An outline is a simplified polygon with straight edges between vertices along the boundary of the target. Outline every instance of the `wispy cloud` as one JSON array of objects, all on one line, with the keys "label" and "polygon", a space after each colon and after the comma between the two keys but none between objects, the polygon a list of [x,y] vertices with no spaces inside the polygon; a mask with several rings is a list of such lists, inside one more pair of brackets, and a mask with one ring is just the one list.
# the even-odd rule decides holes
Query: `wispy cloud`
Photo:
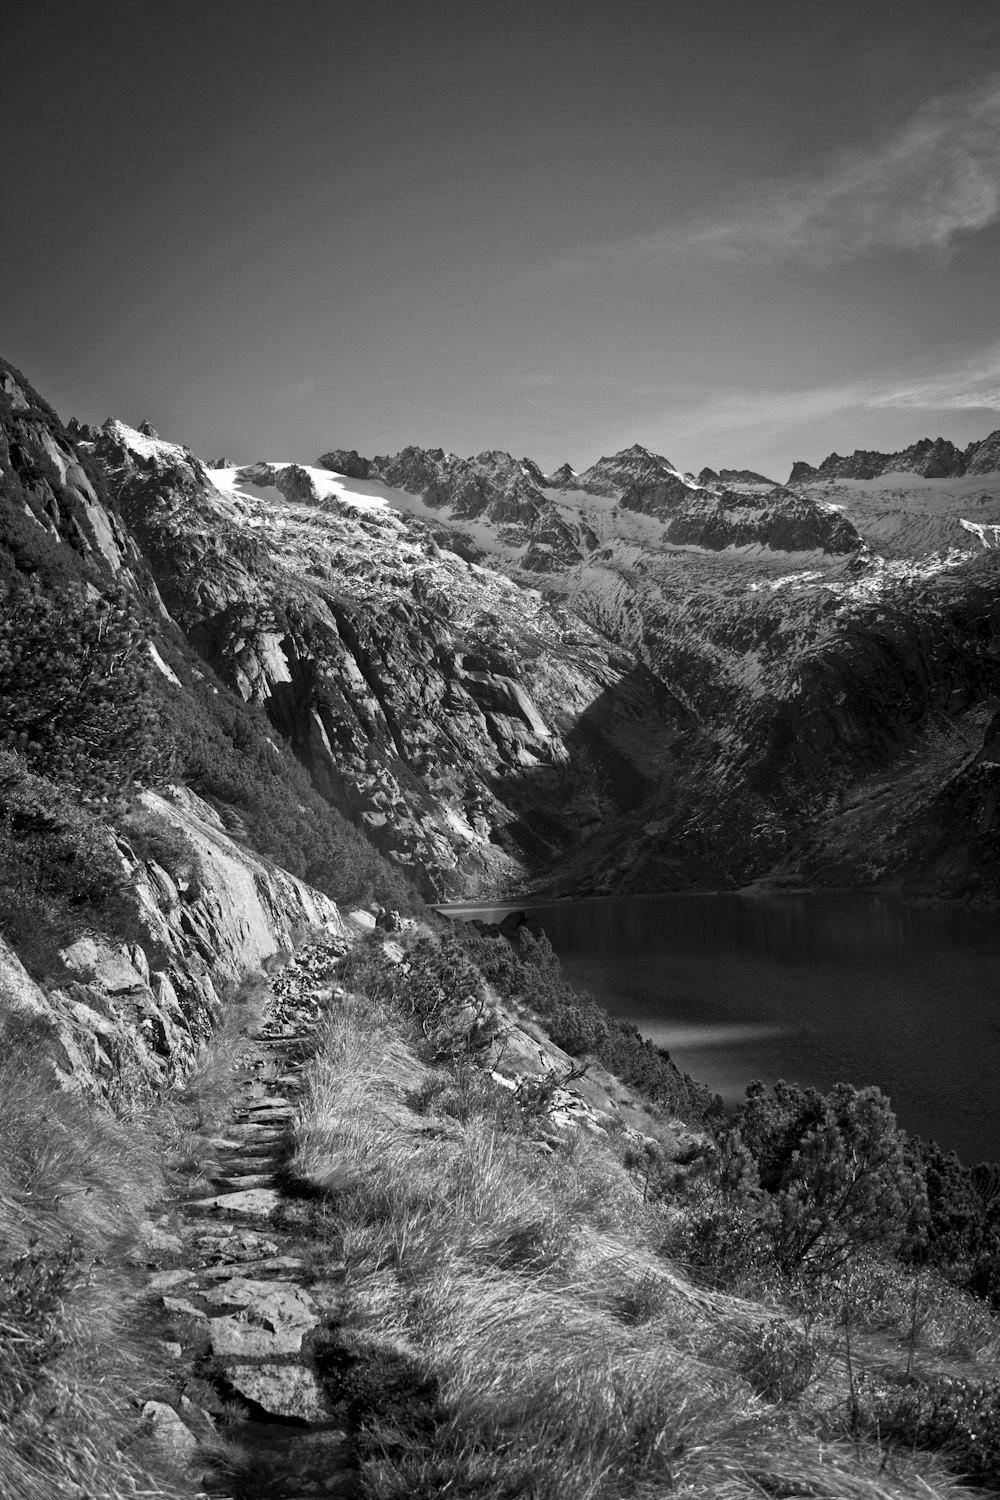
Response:
[{"label": "wispy cloud", "polygon": [[788,430],[807,421],[853,412],[907,410],[935,413],[964,410],[1000,411],[1000,343],[918,380],[887,372],[879,377],[791,391],[725,391],[694,398],[690,410],[678,415],[688,437],[699,437],[723,431],[740,432]]},{"label": "wispy cloud", "polygon": [[689,412],[694,430],[710,430],[721,425],[753,427],[762,420],[778,416],[785,425],[799,419],[853,409],[1000,410],[1000,341],[946,364],[933,374],[914,377],[901,370],[889,370],[856,381],[787,390],[700,390],[673,382],[656,383],[611,376],[539,374],[521,376],[513,383],[526,393],[608,391],[625,398],[656,398],[667,402],[673,410]]},{"label": "wispy cloud", "polygon": [[978,353],[933,375],[910,381],[890,382],[887,387],[873,394],[865,404],[875,407],[944,409],[1000,409],[1000,343]]},{"label": "wispy cloud", "polygon": [[[720,447],[731,455],[723,461],[762,467],[765,472],[778,472],[794,458],[811,451],[816,459],[845,437],[856,445],[892,447],[896,439],[879,433],[899,433],[898,447],[921,436],[935,435],[939,420],[947,436],[947,412],[1000,413],[1000,346],[998,342],[941,367],[933,374],[916,376],[906,369],[887,370],[856,380],[792,389],[712,389],[581,375],[535,374],[515,381],[528,400],[556,418],[564,418],[576,433],[601,431],[602,451],[609,452],[638,440],[698,469],[706,459],[716,463]],[[587,397],[597,392],[601,409],[591,411]]]},{"label": "wispy cloud", "polygon": [[1000,73],[993,73],[965,91],[934,98],[882,140],[829,158],[812,172],[750,184],[714,213],[692,222],[600,246],[551,267],[544,279],[590,272],[664,266],[681,258],[702,257],[719,263],[752,265],[792,259],[825,267],[882,251],[898,251],[924,255],[941,265],[953,254],[959,237],[985,228],[1000,218]]}]

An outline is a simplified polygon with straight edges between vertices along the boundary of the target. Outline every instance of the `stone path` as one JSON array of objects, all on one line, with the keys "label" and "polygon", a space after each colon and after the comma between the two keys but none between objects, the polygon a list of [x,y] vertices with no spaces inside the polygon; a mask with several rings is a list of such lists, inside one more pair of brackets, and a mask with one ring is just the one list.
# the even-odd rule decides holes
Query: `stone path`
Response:
[{"label": "stone path", "polygon": [[[242,1500],[298,1500],[352,1495],[356,1484],[348,1435],[327,1402],[311,1356],[315,1343],[335,1328],[342,1301],[341,1268],[314,1227],[315,1206],[285,1188],[284,1167],[300,1074],[311,1053],[317,1023],[330,997],[333,966],[346,945],[332,940],[305,948],[270,981],[272,994],[261,1029],[249,1039],[234,1085],[230,1117],[223,1129],[204,1133],[198,1160],[213,1192],[173,1203],[160,1220],[159,1249],[152,1253],[149,1292],[159,1317],[163,1347],[176,1362],[178,1377],[166,1400],[147,1400],[142,1411],[158,1446],[203,1479],[200,1494]],[[231,1462],[210,1461],[221,1441],[231,1446]],[[202,1406],[184,1394],[186,1386],[202,1396]],[[225,1420],[218,1415],[220,1400],[225,1403]]]}]

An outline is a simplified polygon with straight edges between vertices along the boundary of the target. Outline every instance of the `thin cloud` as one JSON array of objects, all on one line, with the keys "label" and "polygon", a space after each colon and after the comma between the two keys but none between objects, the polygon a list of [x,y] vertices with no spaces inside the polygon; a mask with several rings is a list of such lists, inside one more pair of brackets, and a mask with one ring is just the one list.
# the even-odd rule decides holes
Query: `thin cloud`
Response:
[{"label": "thin cloud", "polygon": [[[756,451],[770,443],[782,448],[800,441],[796,434],[837,420],[860,421],[866,413],[925,412],[929,423],[948,411],[1000,412],[1000,342],[925,378],[909,379],[898,371],[863,380],[790,390],[729,390],[674,393],[663,403],[654,421],[648,407],[615,416],[614,431],[620,447],[638,439],[672,452],[675,447],[690,455],[722,442],[744,448],[748,442]],[[567,385],[576,390],[578,381],[568,376]]]},{"label": "thin cloud", "polygon": [[[851,411],[880,410],[923,410],[930,412],[969,410],[1000,411],[1000,345],[999,341],[947,365],[931,375],[914,378],[901,371],[888,371],[866,379],[791,390],[699,390],[671,383],[656,384],[610,376],[548,373],[524,375],[512,382],[528,398],[572,398],[584,391],[604,391],[630,401],[656,399],[671,412],[670,425],[691,439],[723,432],[781,431],[801,423]],[[649,407],[643,407],[628,418],[637,429],[649,423]]]},{"label": "thin cloud", "polygon": [[961,363],[930,377],[894,385],[872,397],[866,404],[875,407],[944,409],[1000,409],[1000,343]]},{"label": "thin cloud", "polygon": [[676,389],[673,385],[643,382],[625,377],[598,375],[571,376],[556,374],[531,374],[514,378],[511,383],[517,389],[530,392],[559,389],[594,390],[603,390],[635,396],[661,397],[672,393]]},{"label": "thin cloud", "polygon": [[969,89],[931,100],[884,140],[837,155],[812,173],[749,184],[723,211],[702,220],[602,246],[552,267],[544,279],[607,270],[662,267],[681,258],[699,257],[725,264],[762,264],[792,259],[823,267],[890,250],[922,255],[939,265],[951,258],[959,237],[982,230],[1000,218],[1000,73],[993,73]]}]

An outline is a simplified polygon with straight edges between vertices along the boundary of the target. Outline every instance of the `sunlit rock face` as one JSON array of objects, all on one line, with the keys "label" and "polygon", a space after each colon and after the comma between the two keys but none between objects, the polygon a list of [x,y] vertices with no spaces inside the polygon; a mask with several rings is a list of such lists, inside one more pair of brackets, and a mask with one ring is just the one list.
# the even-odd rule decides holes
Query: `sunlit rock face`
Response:
[{"label": "sunlit rock face", "polygon": [[[695,731],[688,713],[636,659],[613,648],[596,630],[503,575],[441,548],[425,520],[399,514],[383,497],[330,483],[330,474],[303,466],[259,464],[239,470],[208,470],[183,451],[133,437],[119,424],[109,424],[97,446],[131,529],[143,549],[170,614],[213,668],[247,700],[259,703],[305,764],[319,790],[434,895],[517,881],[559,855],[588,826],[639,801],[659,782],[662,762]],[[455,492],[464,511],[491,505],[502,529],[530,497],[531,481],[499,465],[500,500],[480,495],[469,465],[458,474]]]},{"label": "sunlit rock face", "polygon": [[179,881],[152,859],[140,859],[123,838],[118,850],[134,913],[136,942],[116,945],[106,936],[85,932],[69,939],[60,953],[62,978],[39,987],[14,953],[0,937],[0,1022],[10,1018],[42,1025],[50,1035],[52,1065],[62,1086],[100,1096],[128,1075],[136,1092],[132,1103],[185,1075],[220,1014],[224,999],[244,977],[274,955],[293,951],[296,935],[305,925],[336,938],[344,932],[340,914],[333,901],[231,839],[213,808],[185,788],[174,788],[166,795],[144,793],[146,815],[182,835],[197,865],[197,879]]}]

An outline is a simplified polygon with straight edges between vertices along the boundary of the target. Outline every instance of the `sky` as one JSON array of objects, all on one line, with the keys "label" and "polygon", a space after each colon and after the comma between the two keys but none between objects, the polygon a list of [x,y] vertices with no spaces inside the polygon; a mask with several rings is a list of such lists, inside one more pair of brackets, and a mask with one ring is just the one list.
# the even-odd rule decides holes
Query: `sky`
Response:
[{"label": "sky", "polygon": [[1000,426],[1000,6],[993,0],[432,0],[366,6],[318,0],[35,0],[4,15],[3,232],[0,236],[0,350],[66,418],[144,420],[203,457],[312,461],[331,447],[390,454],[410,442],[469,454],[493,447],[576,469],[637,441],[685,469],[749,467],[784,480],[793,461],[866,447],[892,450],[929,435],[967,444]]}]

